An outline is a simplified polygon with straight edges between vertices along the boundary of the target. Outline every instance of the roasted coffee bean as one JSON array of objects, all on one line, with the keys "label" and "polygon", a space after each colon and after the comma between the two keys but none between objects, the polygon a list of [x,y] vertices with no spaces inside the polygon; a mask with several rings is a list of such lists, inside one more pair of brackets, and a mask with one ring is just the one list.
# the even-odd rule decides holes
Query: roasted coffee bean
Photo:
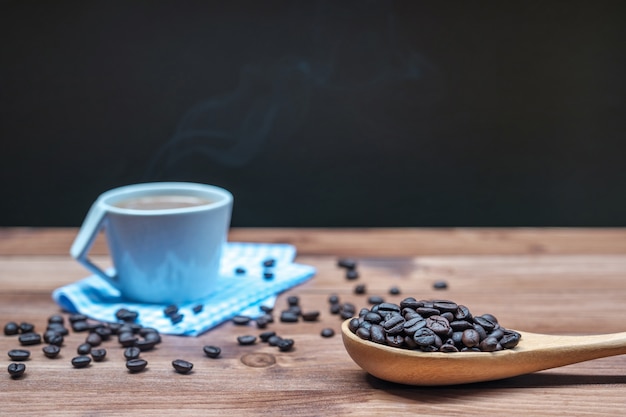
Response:
[{"label": "roasted coffee bean", "polygon": [[473,324],[468,321],[464,320],[456,320],[451,322],[450,321],[450,326],[453,330],[458,331],[462,331],[468,329],[473,328]]},{"label": "roasted coffee bean", "polygon": [[287,302],[288,306],[298,306],[300,302],[300,300],[298,296],[290,296],[287,298]]},{"label": "roasted coffee bean", "polygon": [[500,340],[504,335],[504,330],[500,328],[497,328],[495,329],[489,333],[489,336],[492,337],[497,338],[495,339]]},{"label": "roasted coffee bean", "polygon": [[368,331],[371,329],[372,323],[364,320],[359,320],[359,327],[367,329]]},{"label": "roasted coffee bean", "polygon": [[439,351],[446,353],[448,353],[459,352],[458,348],[453,344],[455,343],[444,343],[439,349]]},{"label": "roasted coffee bean", "polygon": [[87,336],[85,342],[92,346],[92,347],[96,347],[102,344],[102,340],[101,336],[94,331]]},{"label": "roasted coffee bean", "polygon": [[406,321],[403,316],[399,315],[394,315],[384,321],[382,325],[388,335],[400,334],[404,329],[404,324]]},{"label": "roasted coffee bean", "polygon": [[416,311],[419,314],[423,317],[428,317],[434,315],[440,315],[441,313],[439,310],[432,307],[423,306],[417,308]]},{"label": "roasted coffee bean", "polygon": [[4,329],[4,334],[7,335],[15,335],[19,333],[19,325],[15,322],[9,322],[5,324]]},{"label": "roasted coffee bean", "polygon": [[479,345],[480,343],[481,338],[479,332],[472,328],[473,329],[467,329],[462,332],[462,336],[461,340],[463,344],[464,345],[469,348],[471,348]]},{"label": "roasted coffee bean", "polygon": [[137,373],[142,371],[146,368],[148,363],[146,360],[142,359],[131,359],[126,362],[126,368],[132,373]]},{"label": "roasted coffee bean", "polygon": [[102,348],[97,348],[99,349],[92,349],[91,351],[91,355],[94,361],[96,362],[100,362],[104,360],[106,356],[107,352],[106,349]]},{"label": "roasted coffee bean", "polygon": [[16,379],[22,376],[25,372],[26,368],[25,364],[21,363],[11,363],[10,365],[9,363],[7,370],[11,377],[12,378]]},{"label": "roasted coffee bean", "polygon": [[79,321],[75,321],[71,322],[71,326],[73,331],[76,332],[82,332],[90,330],[90,324],[86,321],[88,320],[77,320]]},{"label": "roasted coffee bean", "polygon": [[288,311],[298,316],[301,316],[302,312],[302,310],[300,306],[296,305],[294,306],[288,306],[290,307],[286,310],[284,311]]},{"label": "roasted coffee bean", "polygon": [[43,346],[42,350],[45,356],[52,359],[57,357],[60,352],[60,347],[56,345],[49,345],[44,347]]},{"label": "roasted coffee bean", "polygon": [[263,342],[267,342],[269,338],[276,335],[276,332],[274,331],[265,331],[267,332],[262,332],[259,336],[260,340]]},{"label": "roasted coffee bean", "polygon": [[351,318],[354,316],[354,312],[352,311],[346,310],[342,310],[340,313],[340,317],[344,320]]},{"label": "roasted coffee bean", "polygon": [[480,339],[481,341],[485,339],[487,337],[487,333],[485,329],[481,326],[480,325],[475,323],[473,326],[474,330],[475,330],[479,333]]},{"label": "roasted coffee bean", "polygon": [[264,267],[269,268],[274,267],[276,263],[276,260],[272,258],[267,258],[269,259],[264,260],[262,264]]},{"label": "roasted coffee bean", "polygon": [[22,322],[21,324],[20,322],[19,329],[20,333],[29,333],[34,332],[35,326],[31,323],[26,322]]},{"label": "roasted coffee bean", "polygon": [[401,293],[400,289],[396,286],[392,286],[389,290],[389,294],[392,295],[399,295]]},{"label": "roasted coffee bean", "polygon": [[368,312],[364,317],[365,320],[373,324],[377,324],[381,322],[384,319],[378,313]]},{"label": "roasted coffee bean", "polygon": [[117,335],[120,333],[120,329],[123,328],[124,324],[120,323],[109,323],[108,326],[112,333],[112,335]]},{"label": "roasted coffee bean", "polygon": [[141,351],[138,347],[129,347],[124,350],[124,356],[127,360],[136,359],[140,357]]},{"label": "roasted coffee bean", "polygon": [[280,351],[284,352],[292,350],[293,347],[295,343],[293,339],[286,338],[281,340],[277,343],[277,347],[278,347]]},{"label": "roasted coffee bean", "polygon": [[426,327],[426,320],[422,318],[421,319],[421,316],[408,320],[403,324],[404,332],[406,335],[413,336],[418,330],[423,328]]},{"label": "roasted coffee bean", "polygon": [[118,334],[118,341],[123,347],[127,347],[134,346],[138,339],[137,338],[132,332],[123,332]]},{"label": "roasted coffee bean", "polygon": [[80,344],[77,348],[77,353],[80,355],[86,355],[90,353],[92,348],[92,346],[88,343],[82,343],[84,344]]},{"label": "roasted coffee bean", "polygon": [[281,312],[280,319],[281,322],[289,323],[293,323],[298,322],[299,318],[297,314],[287,310],[288,311],[285,311]]},{"label": "roasted coffee bean", "polygon": [[433,332],[441,337],[447,337],[451,330],[448,320],[447,320],[441,316],[434,315],[426,318],[426,327],[432,330]]},{"label": "roasted coffee bean", "polygon": [[335,331],[331,328],[323,328],[321,332],[321,336],[327,338],[333,337],[335,335]]},{"label": "roasted coffee bean", "polygon": [[89,318],[86,315],[78,313],[73,313],[75,314],[71,314],[68,319],[69,319],[70,323],[73,323],[79,321],[85,321]]},{"label": "roasted coffee bean", "polygon": [[353,259],[347,258],[341,258],[337,261],[337,265],[340,267],[348,269],[353,269],[357,267],[357,261]]},{"label": "roasted coffee bean", "polygon": [[167,317],[169,317],[178,312],[179,309],[177,305],[172,305],[174,304],[167,306],[163,311],[164,315]]},{"label": "roasted coffee bean", "polygon": [[447,300],[435,300],[433,303],[433,308],[437,309],[438,310],[442,313],[447,312],[455,313],[458,309],[458,305],[455,303],[451,301]]},{"label": "roasted coffee bean", "polygon": [[155,344],[159,344],[162,340],[159,332],[154,329],[151,329],[151,331],[148,331],[140,332],[140,335],[143,336],[143,337],[146,342],[150,342]]},{"label": "roasted coffee bean", "polygon": [[447,320],[449,323],[453,321],[454,321],[454,315],[450,312],[445,312],[440,315],[440,316]]},{"label": "roasted coffee bean", "polygon": [[92,360],[89,356],[84,355],[80,355],[80,356],[75,357],[71,360],[71,364],[76,368],[83,368],[89,366]]},{"label": "roasted coffee bean", "polygon": [[406,321],[416,318],[423,319],[423,317],[418,313],[414,310],[410,308],[404,308],[401,313],[405,319]]},{"label": "roasted coffee bean", "polygon": [[386,342],[386,335],[384,330],[382,326],[378,324],[373,324],[370,329],[370,339],[371,341],[376,343],[383,344]]},{"label": "roasted coffee bean", "polygon": [[193,368],[193,364],[190,362],[185,360],[179,359],[175,359],[177,360],[172,361],[172,365],[176,372],[181,374],[185,374],[190,373]]},{"label": "roasted coffee bean", "polygon": [[448,288],[448,285],[446,281],[437,281],[433,283],[433,288],[437,290],[443,290]]},{"label": "roasted coffee bean", "polygon": [[270,323],[270,318],[269,320],[268,315],[264,315],[256,318],[255,321],[257,328],[262,329],[266,328],[269,323]]},{"label": "roasted coffee bean", "polygon": [[156,340],[151,340],[148,338],[144,338],[146,339],[141,339],[136,341],[135,343],[135,347],[139,348],[142,352],[149,351],[153,349],[156,346],[157,342]]},{"label": "roasted coffee bean", "polygon": [[342,311],[342,306],[339,304],[331,304],[329,310],[331,314],[340,314]]},{"label": "roasted coffee bean", "polygon": [[194,314],[198,314],[203,311],[203,306],[202,304],[198,304],[193,307],[192,310]]},{"label": "roasted coffee bean", "polygon": [[369,328],[361,327],[359,327],[355,333],[356,335],[362,339],[366,340],[370,340],[371,335],[370,332]]},{"label": "roasted coffee bean", "polygon": [[386,341],[387,345],[394,347],[402,347],[404,344],[404,338],[402,335],[398,334],[393,335],[387,334],[386,337]]},{"label": "roasted coffee bean", "polygon": [[416,344],[421,347],[425,347],[435,345],[436,339],[436,334],[430,329],[425,327],[416,331],[413,337]]},{"label": "roasted coffee bean", "polygon": [[44,334],[43,338],[46,343],[53,345],[62,346],[64,342],[64,337],[60,334],[55,331],[49,330],[44,333]]},{"label": "roasted coffee bean", "polygon": [[40,334],[33,332],[29,332],[31,333],[24,333],[19,335],[18,338],[20,344],[24,346],[40,344],[42,340],[42,338]]},{"label": "roasted coffee bean", "polygon": [[184,314],[179,313],[175,313],[170,316],[170,320],[172,324],[177,324],[181,322],[184,318]]},{"label": "roasted coffee bean", "polygon": [[248,316],[238,315],[232,318],[232,320],[233,324],[238,325],[247,325],[252,319]]},{"label": "roasted coffee bean", "polygon": [[270,336],[267,341],[270,346],[277,346],[278,344],[282,339],[283,338],[277,335],[272,335],[274,336]]},{"label": "roasted coffee bean", "polygon": [[54,323],[63,325],[64,323],[64,318],[63,316],[59,314],[55,314],[48,317],[48,323],[50,324]]},{"label": "roasted coffee bean", "polygon": [[463,305],[459,305],[456,312],[455,313],[455,319],[458,320],[470,321],[472,319],[472,315],[470,311],[467,307]]},{"label": "roasted coffee bean", "polygon": [[359,328],[360,324],[360,322],[358,318],[354,318],[350,320],[348,324],[349,329],[354,333]]},{"label": "roasted coffee bean", "polygon": [[497,322],[492,321],[491,317],[486,317],[483,315],[484,316],[480,316],[474,317],[474,322],[479,325],[483,327],[487,332],[489,332],[496,328]]},{"label": "roasted coffee bean", "polygon": [[221,354],[221,350],[219,347],[215,346],[208,345],[203,347],[203,351],[207,357],[212,358],[216,358]]},{"label": "roasted coffee bean", "polygon": [[107,327],[103,326],[95,329],[92,331],[96,334],[101,337],[101,341],[105,341],[109,340],[112,334],[112,331],[110,327],[106,326]]},{"label": "roasted coffee bean", "polygon": [[120,309],[116,311],[115,316],[117,320],[124,322],[135,322],[138,317],[138,312],[129,310],[129,309],[124,308],[120,308]]},{"label": "roasted coffee bean", "polygon": [[360,295],[362,295],[366,293],[366,285],[364,284],[359,284],[354,287],[354,293]]},{"label": "roasted coffee bean", "polygon": [[486,352],[490,352],[498,350],[498,340],[492,337],[488,337],[481,341],[479,345],[481,351]]},{"label": "roasted coffee bean", "polygon": [[357,270],[355,269],[349,269],[346,271],[346,275],[345,275],[347,280],[355,280],[359,278],[359,274]]},{"label": "roasted coffee bean", "polygon": [[239,267],[235,268],[235,274],[240,275],[244,274],[246,273],[246,269],[242,267]]},{"label": "roasted coffee bean", "polygon": [[339,304],[340,302],[340,298],[335,294],[331,294],[328,298],[329,305],[330,304]]},{"label": "roasted coffee bean", "polygon": [[368,302],[373,305],[378,304],[380,304],[384,302],[384,300],[382,297],[373,295],[368,298]]},{"label": "roasted coffee bean", "polygon": [[47,332],[50,331],[54,332],[63,336],[67,336],[69,334],[69,330],[62,324],[58,323],[49,323],[46,329]]},{"label": "roasted coffee bean", "polygon": [[23,361],[28,360],[30,356],[30,352],[29,350],[21,349],[13,349],[8,351],[8,356],[9,356],[11,360],[18,361]]},{"label": "roasted coffee bean", "polygon": [[387,312],[394,312],[399,313],[401,312],[401,308],[399,305],[392,303],[387,302],[383,302],[379,304],[378,305],[378,311],[381,315]]},{"label": "roasted coffee bean", "polygon": [[413,297],[407,297],[400,302],[400,307],[401,309],[410,308],[413,310],[415,310],[423,305],[419,302]]},{"label": "roasted coffee bean", "polygon": [[257,336],[249,335],[243,335],[237,337],[237,340],[240,345],[251,345],[255,343],[257,338],[255,337]]},{"label": "roasted coffee bean", "polygon": [[314,311],[308,311],[304,313],[301,314],[303,321],[311,322],[312,321],[317,321],[320,315],[320,312],[316,310]]},{"label": "roasted coffee bean", "polygon": [[263,278],[267,280],[273,279],[274,277],[274,273],[270,271],[265,271],[263,274]]},{"label": "roasted coffee bean", "polygon": [[508,331],[501,337],[500,342],[501,346],[506,349],[511,349],[515,347],[519,342],[522,336],[518,333],[513,331]]}]

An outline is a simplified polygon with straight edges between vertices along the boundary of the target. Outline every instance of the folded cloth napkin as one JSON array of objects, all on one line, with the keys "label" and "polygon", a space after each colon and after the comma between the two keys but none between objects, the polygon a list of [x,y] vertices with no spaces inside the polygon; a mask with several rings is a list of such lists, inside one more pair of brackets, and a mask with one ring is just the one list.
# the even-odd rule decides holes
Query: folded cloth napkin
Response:
[{"label": "folded cloth napkin", "polygon": [[[62,308],[70,312],[84,314],[93,319],[106,322],[116,322],[116,311],[122,308],[138,312],[137,322],[146,327],[152,327],[165,334],[185,335],[196,336],[238,315],[247,315],[253,318],[261,314],[261,305],[272,306],[278,294],[313,277],[315,269],[310,266],[293,263],[297,251],[294,246],[285,244],[247,243],[227,242],[224,248],[220,270],[220,275],[216,290],[210,295],[204,298],[190,303],[178,305],[178,311],[184,318],[176,324],[164,313],[165,305],[136,303],[122,298],[119,291],[98,276],[93,275],[71,284],[53,290],[52,297]],[[264,262],[271,259],[274,266],[267,266]],[[273,274],[269,278],[264,275],[268,272]]]}]

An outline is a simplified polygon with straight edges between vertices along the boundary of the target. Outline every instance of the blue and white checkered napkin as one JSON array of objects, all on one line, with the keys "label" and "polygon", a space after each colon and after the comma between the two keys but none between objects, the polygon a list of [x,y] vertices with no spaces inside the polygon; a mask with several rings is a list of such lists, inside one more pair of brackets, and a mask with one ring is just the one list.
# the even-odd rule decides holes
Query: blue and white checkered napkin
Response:
[{"label": "blue and white checkered napkin", "polygon": [[[135,303],[124,300],[118,291],[100,277],[93,275],[74,283],[56,289],[51,296],[65,310],[84,314],[93,319],[108,322],[116,322],[115,313],[122,307],[139,313],[138,322],[144,326],[156,328],[160,333],[196,336],[237,315],[259,316],[261,305],[272,306],[278,294],[311,278],[315,273],[315,269],[310,266],[293,263],[296,253],[295,247],[287,244],[243,243],[228,242],[224,248],[218,287],[213,294],[205,298],[191,303],[178,305],[180,313],[184,315],[183,320],[174,325],[164,313],[165,305]],[[268,259],[275,259],[274,267],[268,268],[262,264]],[[264,273],[269,269],[273,274],[273,278],[269,279],[264,278]],[[234,271],[240,267],[245,269],[245,274],[238,274]],[[195,313],[192,308],[203,305],[202,311]]]}]

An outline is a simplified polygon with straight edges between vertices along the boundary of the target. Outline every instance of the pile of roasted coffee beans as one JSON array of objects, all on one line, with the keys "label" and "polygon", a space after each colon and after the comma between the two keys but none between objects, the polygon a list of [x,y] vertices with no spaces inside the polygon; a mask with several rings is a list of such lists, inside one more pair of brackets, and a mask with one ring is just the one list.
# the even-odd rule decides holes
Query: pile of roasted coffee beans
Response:
[{"label": "pile of roasted coffee beans", "polygon": [[501,326],[492,314],[473,315],[467,307],[447,300],[417,300],[411,296],[398,303],[382,302],[360,310],[358,316],[349,321],[349,329],[362,339],[393,347],[433,352],[491,352],[514,348],[522,338],[519,333]]}]

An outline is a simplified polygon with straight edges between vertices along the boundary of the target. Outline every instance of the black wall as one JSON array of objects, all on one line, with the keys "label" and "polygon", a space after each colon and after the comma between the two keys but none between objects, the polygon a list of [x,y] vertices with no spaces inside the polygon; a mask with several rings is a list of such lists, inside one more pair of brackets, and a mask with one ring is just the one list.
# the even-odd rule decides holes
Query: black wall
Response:
[{"label": "black wall", "polygon": [[618,1],[438,1],[355,1],[0,1],[1,64],[0,69],[0,176],[2,183],[0,226],[79,226],[92,201],[104,190],[129,183],[163,180],[197,181],[221,185],[235,194],[234,226],[626,226],[626,172],[624,168],[626,124],[626,3]]}]

